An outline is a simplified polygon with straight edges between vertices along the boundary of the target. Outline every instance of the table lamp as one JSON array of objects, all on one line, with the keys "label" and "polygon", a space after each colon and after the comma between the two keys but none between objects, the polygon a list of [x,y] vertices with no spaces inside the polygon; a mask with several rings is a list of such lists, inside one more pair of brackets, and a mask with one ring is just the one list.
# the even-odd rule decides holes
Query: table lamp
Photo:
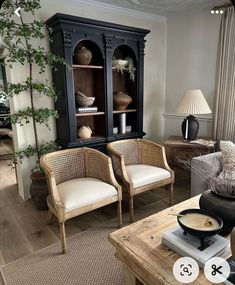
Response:
[{"label": "table lamp", "polygon": [[182,97],[176,109],[176,113],[179,114],[190,115],[186,117],[182,123],[182,133],[185,141],[186,140],[195,140],[197,137],[198,132],[199,128],[199,123],[196,117],[192,115],[199,114],[204,114],[211,113],[211,109],[207,103],[205,98],[201,90],[197,89],[199,90],[187,90]]}]

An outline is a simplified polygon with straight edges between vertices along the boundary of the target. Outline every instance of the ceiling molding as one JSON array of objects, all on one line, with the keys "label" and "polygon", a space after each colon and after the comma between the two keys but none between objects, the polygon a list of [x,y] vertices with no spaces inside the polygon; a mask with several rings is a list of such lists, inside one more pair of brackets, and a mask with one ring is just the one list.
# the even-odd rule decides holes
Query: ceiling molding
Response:
[{"label": "ceiling molding", "polygon": [[95,7],[99,9],[105,9],[105,12],[112,12],[118,14],[124,15],[135,18],[139,19],[152,21],[161,23],[165,23],[167,22],[167,18],[166,17],[154,14],[147,13],[135,10],[133,10],[128,8],[124,8],[109,4],[98,2],[100,1],[90,0],[85,0],[87,1],[81,0],[69,0],[78,4],[82,7],[89,7],[93,8]]}]

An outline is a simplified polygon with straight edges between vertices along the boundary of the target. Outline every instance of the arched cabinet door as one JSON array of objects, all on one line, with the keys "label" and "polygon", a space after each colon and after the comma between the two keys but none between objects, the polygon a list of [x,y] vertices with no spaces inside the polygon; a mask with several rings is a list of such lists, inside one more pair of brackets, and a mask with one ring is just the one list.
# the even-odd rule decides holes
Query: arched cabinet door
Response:
[{"label": "arched cabinet door", "polygon": [[112,56],[112,86],[113,108],[113,133],[114,137],[133,134],[138,132],[138,111],[139,107],[138,100],[138,86],[137,81],[138,75],[137,62],[137,54],[131,46],[126,44],[122,44],[115,47]]},{"label": "arched cabinet door", "polygon": [[[58,66],[57,70],[53,71],[53,79],[54,85],[58,93],[58,99],[55,105],[60,117],[57,121],[57,142],[65,148],[70,147],[80,147],[84,146],[97,148],[105,152],[107,142],[119,139],[143,137],[143,63],[144,37],[151,31],[77,17],[61,14],[56,14],[46,21],[47,25],[52,29],[52,36],[51,49],[54,53],[64,57],[68,64],[66,67],[62,66]],[[130,102],[121,111],[114,100],[122,92]],[[80,131],[85,127],[85,132]]]},{"label": "arched cabinet door", "polygon": [[[74,49],[73,56],[73,86],[74,102],[76,110],[76,118],[77,140],[80,143],[85,143],[89,140],[93,141],[98,140],[104,141],[106,138],[105,96],[106,97],[105,91],[104,60],[102,51],[96,43],[87,39],[86,40],[82,40],[77,43]],[[92,131],[87,131],[88,137],[79,135],[84,126]]]}]

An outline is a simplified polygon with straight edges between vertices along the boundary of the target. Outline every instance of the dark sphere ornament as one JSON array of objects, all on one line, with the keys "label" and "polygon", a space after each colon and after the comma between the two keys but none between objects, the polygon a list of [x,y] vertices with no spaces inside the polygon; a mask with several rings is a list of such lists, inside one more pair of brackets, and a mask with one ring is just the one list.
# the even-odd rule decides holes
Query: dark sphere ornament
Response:
[{"label": "dark sphere ornament", "polygon": [[[197,136],[199,129],[199,123],[197,119],[197,118],[192,115],[190,115],[186,117],[182,123],[182,133],[185,141],[186,140],[194,140],[198,137]],[[186,130],[187,120],[188,122],[188,134],[186,139]]]}]

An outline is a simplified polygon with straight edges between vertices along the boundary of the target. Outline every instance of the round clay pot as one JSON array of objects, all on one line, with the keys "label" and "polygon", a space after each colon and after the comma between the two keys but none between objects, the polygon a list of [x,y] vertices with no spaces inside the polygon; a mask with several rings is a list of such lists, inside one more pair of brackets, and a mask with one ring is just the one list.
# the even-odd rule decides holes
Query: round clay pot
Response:
[{"label": "round clay pot", "polygon": [[132,102],[132,98],[126,93],[120,92],[118,92],[113,95],[113,97],[114,109],[117,110],[125,110],[130,103]]},{"label": "round clay pot", "polygon": [[90,128],[91,127],[85,126],[83,126],[79,128],[78,131],[78,137],[81,139],[87,139],[91,137],[92,131]]},{"label": "round clay pot", "polygon": [[216,195],[210,189],[205,191],[204,191],[201,196],[199,202],[200,208],[203,209],[213,212],[219,216],[223,221],[223,227],[220,233],[222,235],[226,235],[230,233],[235,225],[235,202],[233,199],[218,197],[220,196]]},{"label": "round clay pot", "polygon": [[85,47],[80,47],[82,48],[79,48],[75,55],[77,63],[83,65],[87,65],[91,62],[92,56],[92,54],[90,50]]},{"label": "round clay pot", "polygon": [[37,208],[41,210],[45,210],[48,209],[47,204],[47,197],[49,192],[48,189],[46,177],[44,172],[40,171],[36,171],[32,173],[31,178],[32,182],[30,186],[30,191],[31,197],[33,200]]}]

